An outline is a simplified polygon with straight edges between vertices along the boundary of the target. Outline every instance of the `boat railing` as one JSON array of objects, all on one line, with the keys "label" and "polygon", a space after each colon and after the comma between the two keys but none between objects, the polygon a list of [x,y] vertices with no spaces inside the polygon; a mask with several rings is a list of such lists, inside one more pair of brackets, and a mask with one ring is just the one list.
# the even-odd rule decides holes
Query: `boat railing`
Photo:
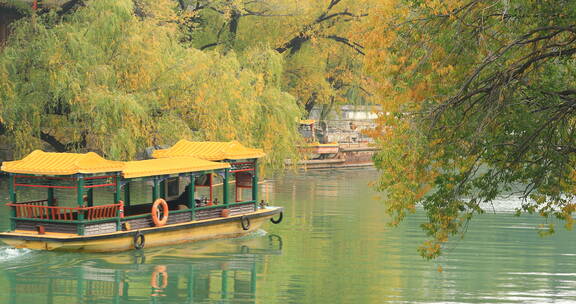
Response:
[{"label": "boat railing", "polygon": [[16,218],[36,219],[60,221],[73,221],[78,220],[78,214],[84,215],[83,218],[89,221],[110,218],[116,218],[120,209],[123,204],[115,204],[87,207],[71,207],[49,206],[44,205],[48,201],[31,201],[33,202],[11,203],[7,204],[7,206],[12,207]]},{"label": "boat railing", "polygon": [[114,204],[98,206],[88,207],[81,209],[86,211],[86,219],[91,220],[101,219],[108,218],[113,218],[118,216],[118,211],[122,209],[123,204]]},{"label": "boat railing", "polygon": [[254,205],[257,203],[253,200],[248,200],[250,201],[243,201],[225,204],[219,204],[200,206],[196,207],[193,209],[197,211],[199,210],[218,209],[228,208],[231,207],[243,205]]},{"label": "boat railing", "polygon": [[[74,233],[81,235],[89,235],[119,231],[126,229],[138,229],[152,227],[151,213],[137,214],[124,217],[124,203],[85,207],[48,206],[47,200],[36,201],[13,203],[6,204],[11,208],[11,226],[13,230],[34,230],[42,227],[42,231],[51,232]],[[257,210],[257,205],[255,201],[246,201],[241,202],[189,208],[169,211],[168,225],[198,220],[203,220],[238,215]],[[110,227],[110,223],[116,224]],[[229,209],[225,213],[224,209]]]}]

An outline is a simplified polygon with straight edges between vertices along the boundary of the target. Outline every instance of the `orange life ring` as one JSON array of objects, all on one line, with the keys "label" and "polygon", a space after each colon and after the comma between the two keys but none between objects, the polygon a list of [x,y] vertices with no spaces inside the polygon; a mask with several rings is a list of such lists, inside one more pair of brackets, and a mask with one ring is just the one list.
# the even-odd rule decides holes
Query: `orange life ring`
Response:
[{"label": "orange life ring", "polygon": [[[169,210],[168,205],[164,199],[160,198],[153,203],[153,204],[151,212],[153,222],[154,222],[155,226],[160,227],[164,226],[167,223],[168,219]],[[158,208],[159,205],[163,206],[162,207],[163,217],[159,218],[160,214],[160,210]]]},{"label": "orange life ring", "polygon": [[[154,289],[159,290],[164,289],[167,287],[168,283],[168,275],[166,271],[166,266],[158,265],[160,266],[156,266],[154,271],[152,275],[150,284]],[[158,286],[158,278],[161,277],[161,280],[162,284]]]}]

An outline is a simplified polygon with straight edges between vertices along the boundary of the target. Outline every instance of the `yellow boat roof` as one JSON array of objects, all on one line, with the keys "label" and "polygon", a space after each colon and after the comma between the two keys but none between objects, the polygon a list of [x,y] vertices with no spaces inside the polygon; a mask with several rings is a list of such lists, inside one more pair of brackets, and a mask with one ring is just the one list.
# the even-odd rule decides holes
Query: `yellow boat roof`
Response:
[{"label": "yellow boat roof", "polygon": [[152,156],[155,158],[159,158],[178,157],[189,156],[206,160],[216,161],[229,159],[230,160],[260,158],[266,155],[261,149],[255,149],[246,147],[236,141],[224,142],[193,142],[185,140],[180,140],[173,146],[167,149],[157,150],[153,152]]},{"label": "yellow boat roof", "polygon": [[2,165],[1,170],[6,172],[13,173],[43,175],[71,175],[80,173],[87,174],[110,172],[117,172],[122,170],[124,166],[122,162],[106,160],[97,154],[92,152],[82,154],[78,153],[64,153],[44,152],[39,150],[35,150],[21,160],[5,162]]},{"label": "yellow boat roof", "polygon": [[132,161],[124,162],[125,166],[122,172],[124,178],[134,178],[151,176],[162,175],[176,174],[190,172],[195,172],[228,168],[231,166],[226,163],[214,162],[191,157],[176,157],[174,158],[152,159],[148,160]]}]

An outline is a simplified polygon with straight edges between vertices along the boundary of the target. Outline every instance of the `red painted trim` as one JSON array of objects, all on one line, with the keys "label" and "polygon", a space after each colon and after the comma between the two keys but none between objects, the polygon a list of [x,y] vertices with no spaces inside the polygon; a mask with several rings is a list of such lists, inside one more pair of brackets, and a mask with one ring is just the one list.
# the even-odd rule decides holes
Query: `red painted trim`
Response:
[{"label": "red painted trim", "polygon": [[15,184],[15,186],[22,187],[42,188],[51,188],[68,189],[76,189],[76,187],[70,186],[55,186],[41,185],[37,185],[19,184]]},{"label": "red painted trim", "polygon": [[249,171],[254,171],[254,169],[252,168],[250,169],[244,169],[229,171],[232,173],[242,172]]},{"label": "red painted trim", "polygon": [[48,179],[65,180],[76,180],[76,178],[64,177],[55,177],[41,176],[37,176],[19,175],[14,175],[15,178],[27,178],[44,179]]}]

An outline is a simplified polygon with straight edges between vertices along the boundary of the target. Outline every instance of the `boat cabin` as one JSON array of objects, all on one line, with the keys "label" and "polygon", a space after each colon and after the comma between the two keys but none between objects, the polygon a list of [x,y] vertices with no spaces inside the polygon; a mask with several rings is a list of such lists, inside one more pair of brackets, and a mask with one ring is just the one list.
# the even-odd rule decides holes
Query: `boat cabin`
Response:
[{"label": "boat cabin", "polygon": [[[256,160],[264,154],[259,150],[252,149],[252,154],[239,154],[235,156],[251,156],[249,160],[238,161],[232,157],[214,161],[183,155],[146,160],[122,162],[107,160],[92,152],[83,154],[35,151],[21,160],[3,163],[2,171],[8,172],[11,215],[11,231],[32,232],[39,234],[58,233],[86,236],[142,229],[167,225],[225,217],[258,211]],[[22,191],[32,191],[38,197],[32,200],[19,199]],[[229,194],[229,182],[232,178],[236,181],[236,194],[233,201]],[[249,189],[252,195],[242,195],[243,189]],[[199,195],[203,188],[208,193],[203,196]],[[155,205],[164,200],[160,209]],[[147,196],[142,194],[152,192]]]},{"label": "boat cabin", "polygon": [[[234,184],[235,192],[234,190],[235,202],[240,202],[245,201],[247,197],[251,197],[248,201],[258,202],[258,159],[266,155],[262,150],[246,147],[236,141],[224,142],[194,142],[186,140],[180,140],[173,146],[167,149],[156,150],[152,153],[152,157],[156,159],[160,159],[180,157],[192,157],[209,161],[224,163],[228,163],[230,166],[228,173],[232,175],[231,180]],[[210,202],[212,200],[214,180],[211,176],[210,179],[205,181],[202,186],[210,188]]]}]

